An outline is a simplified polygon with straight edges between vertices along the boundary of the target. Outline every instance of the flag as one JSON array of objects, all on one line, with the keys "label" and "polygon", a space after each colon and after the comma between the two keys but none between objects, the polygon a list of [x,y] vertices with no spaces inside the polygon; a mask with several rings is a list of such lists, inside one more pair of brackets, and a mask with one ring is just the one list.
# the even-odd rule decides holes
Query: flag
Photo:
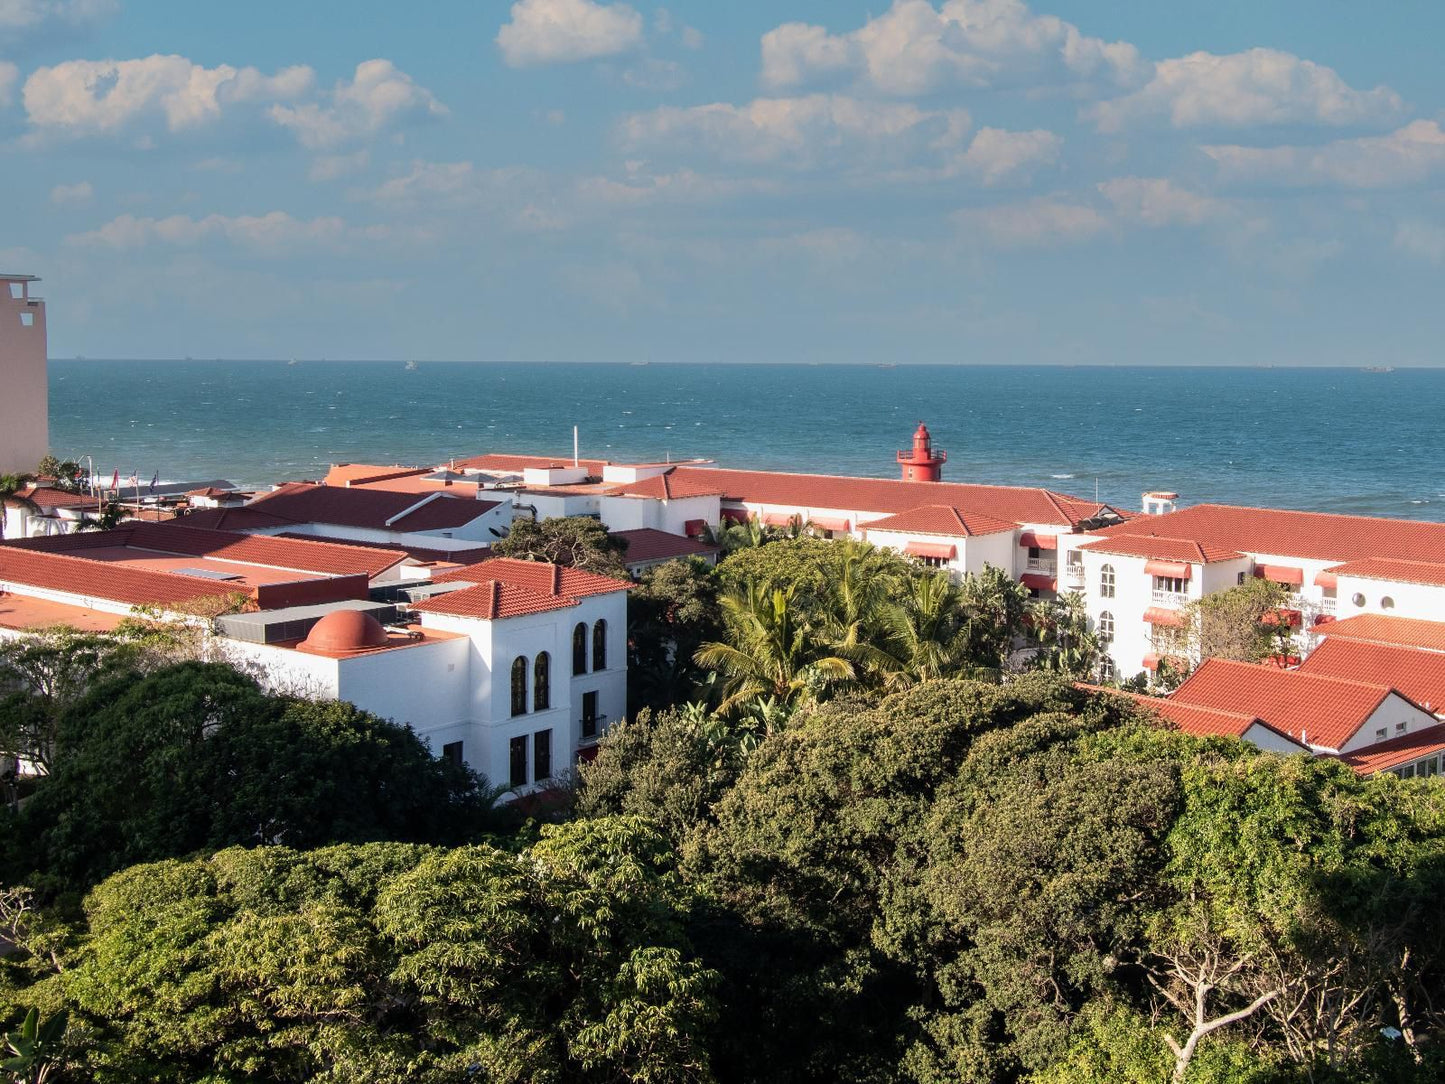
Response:
[{"label": "flag", "polygon": [[117,467],[114,471],[110,488],[114,490],[118,489],[120,484],[120,475]]},{"label": "flag", "polygon": [[138,488],[139,483],[138,480],[138,471],[133,471],[131,475],[128,478],[126,483],[128,487],[134,487]]},{"label": "flag", "polygon": [[153,474],[153,476],[148,487],[148,493],[154,493],[158,482],[158,471]]}]

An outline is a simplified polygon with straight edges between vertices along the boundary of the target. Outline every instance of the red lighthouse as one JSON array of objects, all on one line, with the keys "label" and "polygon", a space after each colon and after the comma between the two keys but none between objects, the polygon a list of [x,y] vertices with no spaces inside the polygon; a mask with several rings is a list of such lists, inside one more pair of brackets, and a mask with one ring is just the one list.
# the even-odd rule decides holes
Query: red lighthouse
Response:
[{"label": "red lighthouse", "polygon": [[945,451],[932,449],[930,433],[921,421],[913,437],[913,446],[911,452],[899,451],[896,456],[902,470],[902,479],[906,481],[940,481],[942,466],[948,457]]}]

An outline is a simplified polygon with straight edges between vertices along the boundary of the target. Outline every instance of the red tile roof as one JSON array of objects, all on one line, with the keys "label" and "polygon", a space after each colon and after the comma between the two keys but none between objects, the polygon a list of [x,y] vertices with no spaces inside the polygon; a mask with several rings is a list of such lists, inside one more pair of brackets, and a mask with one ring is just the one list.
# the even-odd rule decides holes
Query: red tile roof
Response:
[{"label": "red tile roof", "polygon": [[1361,614],[1332,622],[1319,628],[1319,632],[1329,639],[1354,640],[1421,648],[1433,651],[1445,652],[1445,621],[1440,622],[1373,614]]},{"label": "red tile roof", "polygon": [[609,495],[616,496],[641,497],[667,500],[703,496],[721,496],[722,488],[718,482],[699,472],[680,474],[677,467],[669,471],[633,482],[619,485],[609,491]]},{"label": "red tile roof", "polygon": [[1445,653],[1412,648],[1342,639],[1331,636],[1306,657],[1299,672],[1391,686],[1415,702],[1438,714],[1445,714]]},{"label": "red tile roof", "polygon": [[332,545],[349,546],[392,553],[405,557],[410,557],[418,562],[433,563],[473,564],[489,559],[492,554],[491,547],[483,546],[452,550],[408,545],[372,543],[366,543],[340,538],[330,538],[296,532],[283,532],[272,537],[311,541],[322,541]]},{"label": "red tile roof", "polygon": [[0,581],[90,598],[103,599],[130,605],[151,605],[164,607],[202,598],[241,594],[221,584],[185,575],[131,568],[70,555],[5,545],[0,547]]},{"label": "red tile roof", "polygon": [[56,553],[74,553],[92,549],[117,547],[199,557],[205,557],[327,575],[376,575],[403,560],[403,555],[395,551],[361,546],[346,546],[328,542],[210,530],[190,526],[188,519],[161,524],[127,523],[111,531],[80,532],[21,541],[22,547]]},{"label": "red tile roof", "polygon": [[270,514],[293,524],[318,523],[403,532],[424,532],[464,526],[496,507],[500,502],[475,500],[453,497],[444,493],[423,496],[415,494],[302,483],[287,483],[275,491],[257,498],[246,509]]},{"label": "red tile roof", "polygon": [[1340,749],[1390,694],[1390,686],[1329,677],[1246,663],[1208,658],[1170,697],[1175,702],[1255,715],[1297,741],[1306,733],[1309,745]]},{"label": "red tile roof", "polygon": [[860,525],[864,532],[878,530],[904,533],[941,535],[953,537],[969,537],[1015,530],[1017,524],[947,505],[927,505]]},{"label": "red tile roof", "polygon": [[[1276,729],[1249,712],[1235,712],[1176,702],[1166,698],[1097,686],[1080,685],[1091,691],[1126,697],[1135,703],[1152,711],[1185,733],[1197,736],[1223,736],[1242,737],[1256,722],[1274,731]],[[1288,735],[1280,734],[1288,740]]]},{"label": "red tile roof", "polygon": [[1187,564],[1203,564],[1240,559],[1244,554],[1184,538],[1151,535],[1121,536],[1114,535],[1081,545],[1079,549],[1118,555],[1161,559]]},{"label": "red tile roof", "polygon": [[575,598],[631,589],[631,582],[576,569],[540,562],[509,558],[494,558],[471,566],[439,572],[433,577],[436,582],[470,581],[476,583],[496,581],[523,587],[543,595],[566,595]]},{"label": "red tile roof", "polygon": [[1221,549],[1329,561],[1348,561],[1372,556],[1445,563],[1445,524],[1326,513],[1202,504],[1161,516],[1143,516],[1098,532],[1113,538],[1129,535],[1154,534],[1190,539]]},{"label": "red tile roof", "polygon": [[28,485],[16,491],[16,497],[29,500],[42,509],[65,508],[96,508],[98,502],[96,497],[43,486]]},{"label": "red tile roof", "polygon": [[[545,456],[490,453],[454,461],[455,468],[497,472],[520,472],[528,468],[559,467],[572,467],[571,456]],[[600,475],[603,467],[609,464],[607,460],[579,459],[578,465],[588,470],[589,474]]]},{"label": "red tile roof", "polygon": [[462,590],[434,596],[411,607],[418,612],[496,620],[566,608],[578,605],[578,600],[568,595],[540,592],[521,585],[488,580]]},{"label": "red tile roof", "polygon": [[1330,570],[1336,577],[1345,575],[1368,579],[1436,586],[1445,586],[1445,563],[1440,563],[1377,557],[1371,557],[1352,561],[1336,566]]},{"label": "red tile roof", "polygon": [[324,479],[324,484],[334,486],[356,485],[393,479],[424,475],[431,472],[431,468],[421,467],[384,466],[369,464],[344,463],[331,465]]},{"label": "red tile roof", "polygon": [[296,525],[294,520],[247,506],[228,508],[192,509],[176,516],[174,521],[192,527],[233,531],[263,530]]},{"label": "red tile roof", "polygon": [[1340,761],[1362,775],[1368,775],[1414,761],[1424,757],[1445,752],[1445,723],[1422,729],[1339,757]]},{"label": "red tile roof", "polygon": [[692,556],[699,556],[719,553],[719,546],[649,528],[612,532],[612,536],[627,541],[627,549],[623,557],[625,563],[630,564]]},{"label": "red tile roof", "polygon": [[950,506],[1011,523],[1073,525],[1096,514],[1105,506],[1041,488],[938,482],[912,482],[889,479],[722,469],[713,467],[679,466],[674,473],[680,477],[705,477],[723,491],[724,500],[760,504],[894,514],[933,504]]}]

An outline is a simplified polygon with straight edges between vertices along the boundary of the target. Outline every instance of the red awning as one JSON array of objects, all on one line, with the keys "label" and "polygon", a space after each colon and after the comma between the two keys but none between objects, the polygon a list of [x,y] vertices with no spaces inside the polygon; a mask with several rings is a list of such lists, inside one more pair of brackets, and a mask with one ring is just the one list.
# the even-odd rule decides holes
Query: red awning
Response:
[{"label": "red awning", "polygon": [[1332,623],[1337,619],[1335,614],[1330,614],[1320,613],[1315,615],[1313,622],[1316,626]]},{"label": "red awning", "polygon": [[706,531],[707,525],[705,520],[697,519],[686,521],[684,526],[685,534],[690,537],[700,536]]},{"label": "red awning", "polygon": [[850,528],[850,522],[847,518],[833,517],[821,517],[815,516],[810,518],[808,522],[809,526],[815,529],[833,532],[848,532]]},{"label": "red awning", "polygon": [[1178,611],[1160,607],[1150,607],[1144,611],[1144,621],[1149,624],[1176,627],[1182,627],[1184,623],[1183,615]]},{"label": "red awning", "polygon": [[1255,576],[1287,586],[1300,587],[1303,583],[1303,570],[1295,567],[1278,565],[1261,564],[1255,568]]},{"label": "red awning", "polygon": [[1154,653],[1144,655],[1143,662],[1144,668],[1152,672],[1157,670],[1161,662],[1166,662],[1176,671],[1182,671],[1187,669],[1189,664],[1187,658],[1176,656],[1162,655]]},{"label": "red awning", "polygon": [[1024,586],[1042,591],[1057,591],[1057,579],[1046,575],[1035,573],[1026,573],[1020,577]]},{"label": "red awning", "polygon": [[1142,661],[1143,667],[1151,672],[1157,670],[1159,665],[1160,656],[1151,653],[1145,655]]},{"label": "red awning", "polygon": [[953,560],[956,555],[956,548],[955,544],[932,543],[917,541],[909,541],[904,548],[904,552],[911,556],[936,559]]},{"label": "red awning", "polygon": [[746,509],[728,508],[720,509],[721,517],[725,520],[738,523],[746,523],[750,521],[750,514]]},{"label": "red awning", "polygon": [[1144,571],[1150,575],[1164,577],[1188,579],[1192,579],[1192,566],[1187,563],[1150,559],[1145,562]]},{"label": "red awning", "polygon": [[782,527],[790,527],[799,517],[795,513],[767,512],[762,515],[761,520],[764,525]]},{"label": "red awning", "polygon": [[1301,611],[1294,609],[1279,609],[1281,610],[1266,612],[1261,619],[1261,624],[1275,626],[1282,623],[1291,628],[1295,628],[1300,626],[1302,619]]},{"label": "red awning", "polygon": [[1336,572],[1326,570],[1317,573],[1314,579],[1314,584],[1324,589],[1336,589],[1338,582]]},{"label": "red awning", "polygon": [[1037,548],[1043,550],[1057,550],[1057,535],[1041,534],[1028,530],[1021,532],[1019,544],[1023,548]]}]

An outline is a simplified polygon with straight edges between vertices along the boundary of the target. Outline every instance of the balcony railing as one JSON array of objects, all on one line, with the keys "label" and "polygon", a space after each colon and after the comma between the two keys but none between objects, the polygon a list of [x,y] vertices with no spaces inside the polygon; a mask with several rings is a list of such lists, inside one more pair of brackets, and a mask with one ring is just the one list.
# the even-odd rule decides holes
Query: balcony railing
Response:
[{"label": "balcony railing", "polygon": [[1066,565],[1064,575],[1065,586],[1076,589],[1083,589],[1086,583],[1085,571],[1082,565]]},{"label": "balcony railing", "polygon": [[1337,604],[1337,597],[1322,597],[1320,604],[1321,613],[1332,614],[1336,612]]},{"label": "balcony railing", "polygon": [[595,744],[605,730],[604,724],[609,717],[605,715],[599,715],[589,718],[585,717],[579,720],[580,746]]},{"label": "balcony railing", "polygon": [[1152,590],[1151,600],[1154,604],[1173,607],[1181,607],[1187,605],[1190,599],[1187,593],[1159,590]]},{"label": "balcony railing", "polygon": [[1056,569],[1056,562],[1039,558],[1033,558],[1031,557],[1026,559],[1026,566],[1028,571],[1045,573],[1053,575]]}]

